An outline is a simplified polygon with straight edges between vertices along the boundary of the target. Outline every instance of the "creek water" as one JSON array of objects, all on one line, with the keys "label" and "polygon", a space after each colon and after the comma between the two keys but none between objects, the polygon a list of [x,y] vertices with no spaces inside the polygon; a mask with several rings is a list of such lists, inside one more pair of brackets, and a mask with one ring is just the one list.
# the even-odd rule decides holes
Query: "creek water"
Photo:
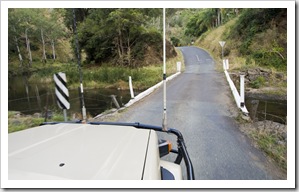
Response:
[{"label": "creek water", "polygon": [[[8,95],[8,107],[9,111],[19,111],[24,114],[28,114],[41,113],[45,112],[46,108],[53,111],[57,111],[61,110],[57,104],[55,93],[55,87],[54,83],[46,84],[38,82],[26,85],[26,78],[20,77],[9,78]],[[84,100],[87,114],[91,116],[95,116],[109,109],[116,107],[112,101],[111,95],[115,95],[120,107],[125,104],[131,99],[129,90],[105,89],[84,89]],[[252,119],[261,120],[269,120],[285,124],[286,123],[287,109],[287,101],[283,100],[263,99],[250,96],[246,96],[245,100],[245,104],[249,111]],[[75,113],[81,113],[81,107],[79,95],[79,91],[77,90],[69,90],[69,96],[70,108],[67,113],[70,116]],[[136,96],[138,93],[134,92]]]},{"label": "creek water", "polygon": [[[54,83],[46,84],[38,83],[38,82],[25,85],[26,79],[22,77],[15,77],[9,79],[8,94],[8,111],[19,111],[24,114],[43,113],[47,108],[50,110],[57,111],[62,110],[58,107],[56,99],[55,91],[55,87]],[[129,90],[105,89],[84,89],[84,100],[87,114],[91,116],[95,116],[103,112],[107,109],[116,108],[115,104],[112,101],[111,95],[115,95],[118,102],[121,107],[131,99]],[[70,108],[71,109],[67,110],[68,116],[70,116],[75,113],[81,113],[81,104],[79,95],[79,91],[76,89],[74,90],[69,90],[69,96]]]},{"label": "creek water", "polygon": [[287,112],[287,101],[285,100],[267,99],[263,99],[255,97],[246,97],[245,100],[246,98],[245,104],[248,109],[248,110],[252,120],[253,119],[260,121],[264,120],[268,120],[284,124],[286,124]]}]

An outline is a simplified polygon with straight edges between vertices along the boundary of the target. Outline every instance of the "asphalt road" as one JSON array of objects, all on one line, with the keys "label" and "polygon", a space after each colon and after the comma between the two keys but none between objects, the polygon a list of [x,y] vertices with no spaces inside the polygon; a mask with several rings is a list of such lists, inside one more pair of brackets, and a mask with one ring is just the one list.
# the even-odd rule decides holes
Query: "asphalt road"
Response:
[{"label": "asphalt road", "polygon": [[[230,109],[236,107],[223,73],[220,73],[215,70],[215,62],[207,52],[201,49],[194,47],[182,47],[179,49],[183,52],[186,67],[185,72],[173,80],[167,83],[167,119],[168,127],[179,129],[184,136],[189,154],[194,165],[195,178],[201,180],[239,180],[244,179],[249,180],[272,179],[278,179],[270,169],[264,155],[259,151],[252,147],[248,139],[239,130],[234,118],[234,112]],[[141,101],[133,105],[128,109],[117,117],[116,121],[125,122],[137,122],[161,126],[162,122],[163,102],[162,104],[163,92],[161,87]]]}]

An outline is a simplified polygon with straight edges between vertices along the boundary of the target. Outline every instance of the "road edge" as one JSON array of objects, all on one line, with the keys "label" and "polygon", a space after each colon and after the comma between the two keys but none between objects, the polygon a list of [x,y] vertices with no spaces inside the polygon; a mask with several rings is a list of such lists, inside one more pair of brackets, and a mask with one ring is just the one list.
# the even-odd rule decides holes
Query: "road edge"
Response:
[{"label": "road edge", "polygon": [[[163,81],[160,81],[160,82],[151,87],[144,91],[140,93],[135,97],[132,99],[121,108],[116,110],[112,110],[110,113],[104,112],[92,118],[95,119],[102,118],[106,116],[107,115],[111,115],[111,113],[115,113],[116,112],[123,110],[129,107],[135,103],[141,100],[152,93],[157,89],[163,84]],[[166,82],[167,82],[174,79],[175,78],[182,73],[180,72],[178,72],[166,78]]]}]

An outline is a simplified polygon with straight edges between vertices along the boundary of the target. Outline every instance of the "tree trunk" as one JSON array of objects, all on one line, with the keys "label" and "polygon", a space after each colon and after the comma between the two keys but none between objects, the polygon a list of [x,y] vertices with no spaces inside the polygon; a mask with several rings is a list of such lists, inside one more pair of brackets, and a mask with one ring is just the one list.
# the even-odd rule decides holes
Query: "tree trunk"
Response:
[{"label": "tree trunk", "polygon": [[122,66],[124,62],[124,51],[122,38],[122,34],[120,28],[119,30],[119,36],[118,40],[120,40],[118,42],[119,46],[118,44],[119,48],[119,55],[121,63]]},{"label": "tree trunk", "polygon": [[128,65],[131,67],[131,49],[130,45],[131,47],[130,43],[130,39],[128,37],[127,45],[128,43],[127,54]]},{"label": "tree trunk", "polygon": [[117,39],[117,47],[119,58],[120,60],[122,57],[121,51],[119,43],[119,39]]},{"label": "tree trunk", "polygon": [[237,8],[235,8],[234,11],[238,17],[239,14],[239,9]]},{"label": "tree trunk", "polygon": [[26,44],[26,48],[28,53],[29,61],[29,67],[31,67],[32,63],[32,56],[30,46],[30,41],[28,37],[27,31],[29,30],[27,29],[25,30]]},{"label": "tree trunk", "polygon": [[53,56],[53,60],[55,61],[56,59],[55,46],[54,40],[52,38],[51,43]]},{"label": "tree trunk", "polygon": [[43,51],[42,62],[46,63],[47,58],[46,57],[45,44],[43,33],[43,31],[41,28],[41,36],[43,47]]},{"label": "tree trunk", "polygon": [[22,66],[23,61],[21,53],[18,45],[18,41],[15,35],[15,41],[17,49],[20,62],[20,66]]},{"label": "tree trunk", "polygon": [[217,9],[218,19],[218,25],[216,26],[220,26],[221,24],[221,16],[220,9]]},{"label": "tree trunk", "polygon": [[[23,59],[21,54],[20,49],[18,45],[18,41],[16,36],[14,36],[16,47],[17,49],[20,62],[20,67],[23,66]],[[16,29],[14,28],[15,33],[16,31]]]}]

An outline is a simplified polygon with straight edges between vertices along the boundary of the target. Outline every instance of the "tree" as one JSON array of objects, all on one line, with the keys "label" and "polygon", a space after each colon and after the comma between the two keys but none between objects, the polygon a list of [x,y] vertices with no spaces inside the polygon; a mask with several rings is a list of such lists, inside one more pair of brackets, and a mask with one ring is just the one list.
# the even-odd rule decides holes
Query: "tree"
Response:
[{"label": "tree", "polygon": [[126,65],[131,66],[132,64],[132,51],[131,53],[132,48],[138,39],[138,35],[143,33],[145,30],[143,26],[145,22],[143,18],[141,13],[136,9],[116,9],[115,11],[111,12],[108,16],[108,21],[113,29],[116,29],[117,33],[116,37],[115,42],[118,53],[119,59],[121,65]]},{"label": "tree", "polygon": [[[25,56],[24,52],[26,51],[28,56],[24,57],[24,61],[28,60],[28,67],[31,67],[33,59],[36,54],[32,54],[32,44],[34,48],[34,51],[39,53],[42,57],[42,61],[46,62],[47,58],[47,54],[46,50],[48,45],[51,45],[53,58],[54,60],[56,59],[55,42],[60,39],[66,36],[65,31],[63,16],[63,9],[9,9],[9,56],[11,57],[14,52],[18,52],[19,56]],[[15,45],[18,44],[15,49],[11,42]],[[41,53],[38,51],[41,50]]]},{"label": "tree", "polygon": [[19,45],[20,31],[22,31],[22,18],[21,14],[14,9],[9,9],[9,24],[8,28],[9,34],[9,45],[8,50],[9,48],[9,54],[12,53],[17,52],[20,63],[20,67],[23,67],[23,59]]},{"label": "tree", "polygon": [[211,9],[203,9],[191,16],[186,26],[186,30],[185,33],[186,35],[199,36],[205,32],[209,29],[211,29],[214,25],[214,23],[216,19],[216,15],[215,15],[213,10]]},{"label": "tree", "polygon": [[28,53],[29,61],[29,67],[31,67],[32,63],[32,55],[30,45],[30,41],[28,37],[28,28],[26,28],[25,31],[26,44],[26,48]]},{"label": "tree", "polygon": [[157,43],[151,38],[157,38],[156,33],[160,34],[159,41],[162,42],[162,36],[158,29],[154,29],[154,27],[151,23],[155,17],[156,18],[161,17],[162,9],[157,10],[145,9],[93,9],[89,10],[89,14],[84,21],[79,24],[78,30],[78,34],[80,42],[80,45],[87,55],[87,62],[92,62],[99,63],[114,60],[115,63],[121,66],[135,67],[138,59],[140,61],[145,51],[145,47],[152,43]]}]

